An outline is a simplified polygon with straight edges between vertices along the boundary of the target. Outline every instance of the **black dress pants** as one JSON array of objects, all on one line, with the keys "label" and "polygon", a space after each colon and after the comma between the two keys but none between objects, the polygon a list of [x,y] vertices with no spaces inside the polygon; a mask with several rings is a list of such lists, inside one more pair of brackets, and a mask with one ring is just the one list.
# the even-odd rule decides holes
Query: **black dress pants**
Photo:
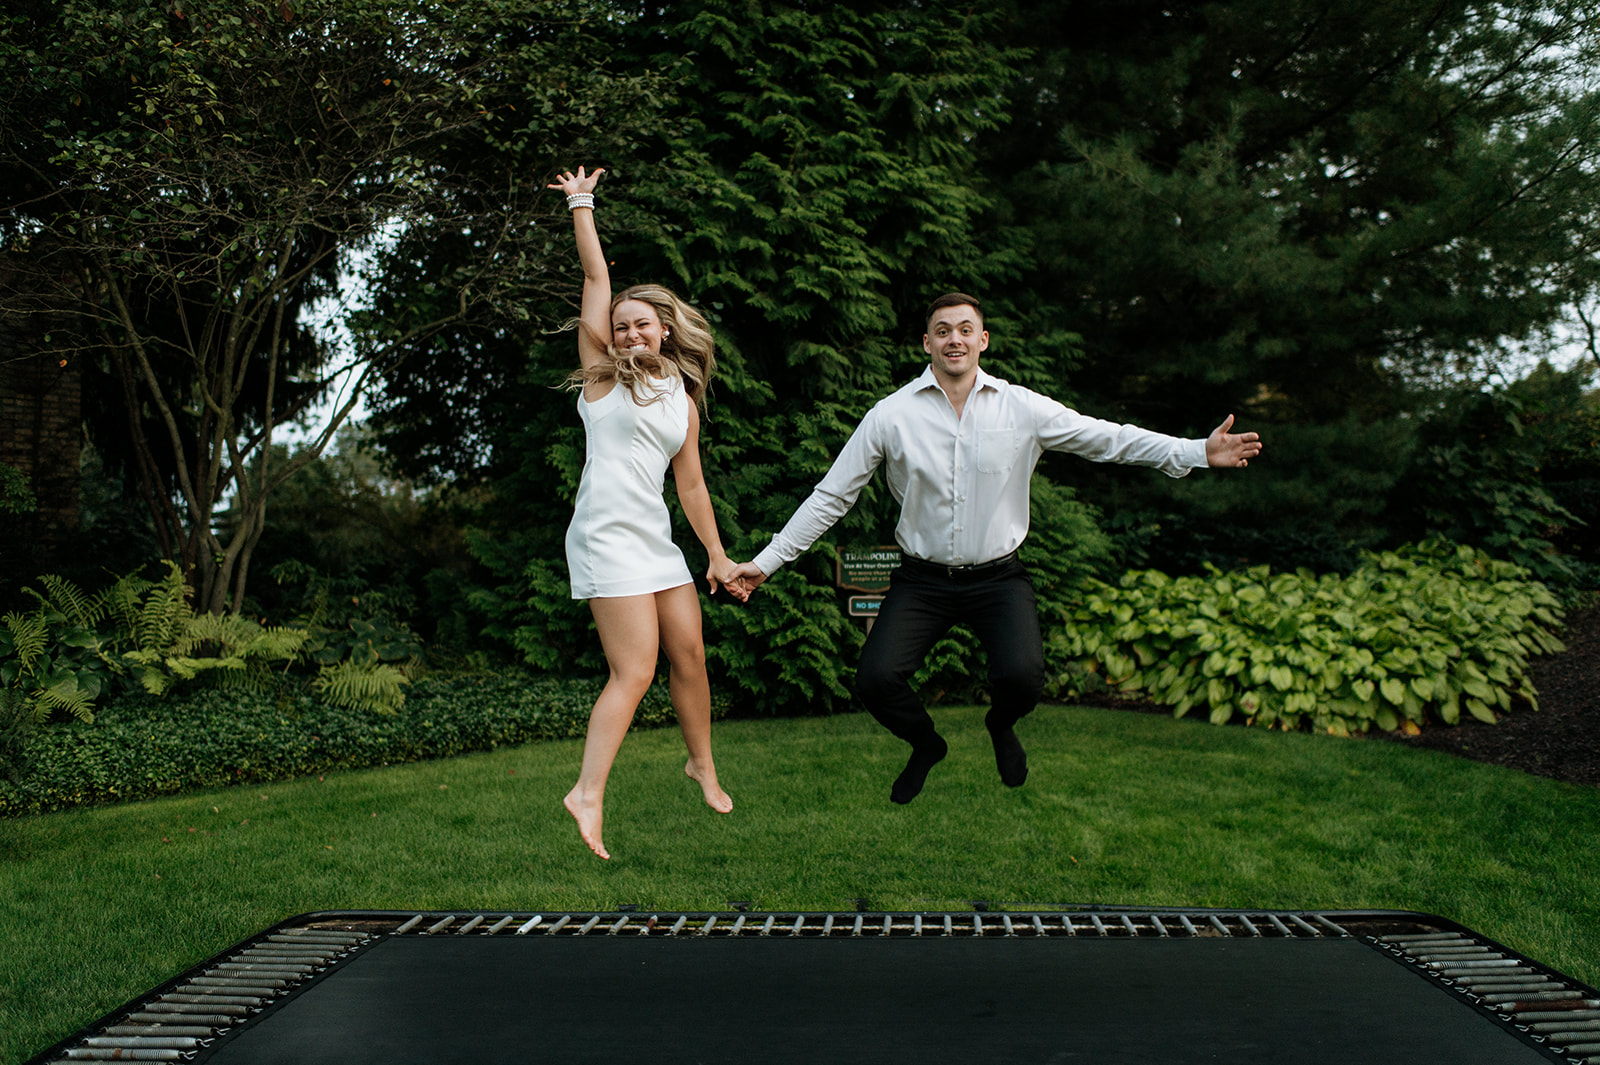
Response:
[{"label": "black dress pants", "polygon": [[1044,684],[1044,662],[1036,596],[1026,568],[1016,559],[973,570],[954,570],[907,557],[891,576],[891,584],[863,649],[855,686],[856,694],[870,713],[894,735],[917,746],[936,735],[934,723],[909,682],[935,643],[956,624],[965,623],[974,631],[989,658],[990,724],[995,727],[1010,726],[1036,706]]}]

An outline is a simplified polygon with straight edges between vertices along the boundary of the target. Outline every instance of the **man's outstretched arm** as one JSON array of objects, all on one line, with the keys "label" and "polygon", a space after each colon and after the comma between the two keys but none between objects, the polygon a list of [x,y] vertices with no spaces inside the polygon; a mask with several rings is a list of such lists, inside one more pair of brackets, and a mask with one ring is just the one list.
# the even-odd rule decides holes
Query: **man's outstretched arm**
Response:
[{"label": "man's outstretched arm", "polygon": [[876,439],[875,407],[863,420],[842,449],[825,477],[791,517],[784,527],[753,560],[738,565],[731,573],[733,579],[740,580],[747,595],[784,564],[799,556],[848,512],[882,460],[883,453]]},{"label": "man's outstretched arm", "polygon": [[1235,434],[1228,432],[1234,422],[1234,417],[1231,413],[1206,439],[1206,455],[1208,466],[1214,468],[1248,467],[1249,459],[1259,454],[1262,449],[1258,434],[1254,432]]}]

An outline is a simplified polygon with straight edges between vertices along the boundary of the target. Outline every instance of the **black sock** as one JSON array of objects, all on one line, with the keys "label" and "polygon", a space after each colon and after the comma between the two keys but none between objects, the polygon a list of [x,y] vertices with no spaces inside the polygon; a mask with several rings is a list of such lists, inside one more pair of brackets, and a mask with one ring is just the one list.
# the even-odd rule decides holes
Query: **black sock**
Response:
[{"label": "black sock", "polygon": [[1018,787],[1024,783],[1029,773],[1026,754],[1013,729],[1013,723],[1000,723],[996,721],[992,709],[986,717],[985,722],[993,742],[997,767],[1002,781],[1007,787]]},{"label": "black sock", "polygon": [[944,758],[949,750],[945,739],[935,734],[931,739],[915,745],[905,768],[895,781],[891,790],[891,800],[898,804],[907,804],[921,792],[930,769]]}]

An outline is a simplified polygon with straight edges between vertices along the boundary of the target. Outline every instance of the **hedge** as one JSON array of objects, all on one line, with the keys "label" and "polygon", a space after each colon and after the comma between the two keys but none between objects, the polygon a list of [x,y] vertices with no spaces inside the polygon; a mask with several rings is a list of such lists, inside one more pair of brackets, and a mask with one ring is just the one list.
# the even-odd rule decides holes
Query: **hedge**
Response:
[{"label": "hedge", "polygon": [[[603,681],[537,678],[514,673],[419,680],[397,713],[383,714],[342,708],[320,701],[296,686],[263,692],[208,690],[161,698],[133,694],[101,708],[93,724],[63,722],[42,726],[24,741],[20,771],[13,780],[0,780],[0,817],[136,800],[202,788],[282,780],[334,770],[359,769],[454,755],[541,740],[582,736]],[[664,684],[650,689],[636,716],[635,727],[654,727],[675,722]]]}]

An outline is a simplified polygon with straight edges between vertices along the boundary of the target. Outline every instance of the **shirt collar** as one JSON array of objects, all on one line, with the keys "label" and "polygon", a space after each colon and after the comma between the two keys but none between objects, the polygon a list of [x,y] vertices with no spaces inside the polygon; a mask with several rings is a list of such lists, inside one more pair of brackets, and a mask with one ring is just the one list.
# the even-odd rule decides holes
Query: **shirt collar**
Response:
[{"label": "shirt collar", "polygon": [[[998,390],[1003,383],[1001,380],[987,373],[980,365],[976,370],[976,375],[974,391],[986,389]],[[938,383],[934,375],[930,364],[924,367],[923,372],[914,383],[917,391],[922,391],[928,388],[939,388]]]}]

